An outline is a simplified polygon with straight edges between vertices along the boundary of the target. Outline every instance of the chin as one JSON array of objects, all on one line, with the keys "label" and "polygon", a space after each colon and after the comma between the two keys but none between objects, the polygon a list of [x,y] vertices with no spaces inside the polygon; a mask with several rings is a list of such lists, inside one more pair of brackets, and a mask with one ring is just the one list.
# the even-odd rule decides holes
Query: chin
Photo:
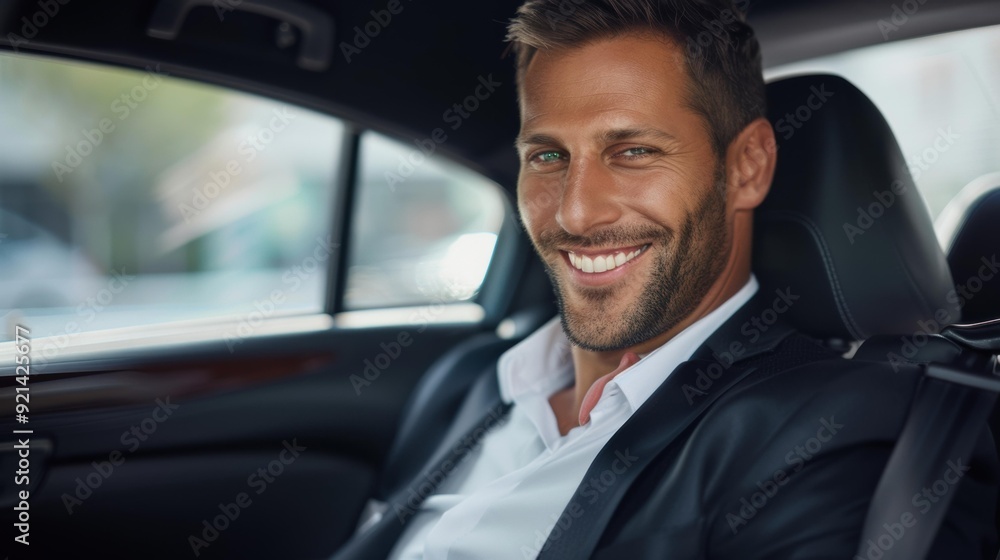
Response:
[{"label": "chin", "polygon": [[[571,296],[572,302],[563,301],[560,312],[563,329],[571,343],[583,349],[597,352],[623,350],[642,343],[654,337],[663,331],[657,327],[652,328],[637,321],[637,311],[642,307],[636,298],[625,298],[609,301],[604,305],[597,306],[585,299]],[[615,296],[618,290],[599,289],[601,290],[587,290],[606,292],[609,298]]]}]

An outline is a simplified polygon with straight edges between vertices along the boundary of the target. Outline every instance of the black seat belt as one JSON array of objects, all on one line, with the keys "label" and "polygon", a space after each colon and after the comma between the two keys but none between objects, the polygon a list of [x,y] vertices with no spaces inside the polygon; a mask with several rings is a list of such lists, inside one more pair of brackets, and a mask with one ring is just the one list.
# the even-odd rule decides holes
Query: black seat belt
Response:
[{"label": "black seat belt", "polygon": [[[888,560],[913,560],[926,558],[955,493],[953,486],[961,476],[1000,392],[1000,372],[996,371],[997,333],[1000,320],[969,327],[950,327],[940,334],[965,348],[960,365],[927,364],[904,427],[874,493],[863,528],[857,558]],[[913,505],[914,496],[922,493],[926,487],[939,499],[924,510]],[[993,375],[978,372],[988,371],[987,365],[993,366]]]}]

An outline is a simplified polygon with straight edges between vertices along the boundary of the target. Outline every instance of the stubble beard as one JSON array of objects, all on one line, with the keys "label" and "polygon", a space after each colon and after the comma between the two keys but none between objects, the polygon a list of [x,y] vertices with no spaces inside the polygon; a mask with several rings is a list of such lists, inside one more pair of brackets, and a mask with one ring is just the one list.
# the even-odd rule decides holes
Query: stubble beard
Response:
[{"label": "stubble beard", "polygon": [[599,352],[621,350],[643,343],[673,328],[692,313],[724,270],[731,242],[727,233],[725,209],[725,173],[717,171],[714,185],[708,189],[695,211],[688,216],[678,233],[664,228],[636,230],[605,231],[595,238],[585,240],[563,232],[541,237],[541,244],[545,247],[571,238],[576,246],[632,246],[637,239],[653,241],[645,258],[653,261],[645,267],[651,274],[640,291],[639,297],[622,307],[621,298],[625,297],[634,278],[627,278],[613,286],[600,288],[574,289],[572,298],[567,295],[569,288],[553,264],[545,261],[545,268],[553,284],[563,329],[571,343],[586,350]]}]

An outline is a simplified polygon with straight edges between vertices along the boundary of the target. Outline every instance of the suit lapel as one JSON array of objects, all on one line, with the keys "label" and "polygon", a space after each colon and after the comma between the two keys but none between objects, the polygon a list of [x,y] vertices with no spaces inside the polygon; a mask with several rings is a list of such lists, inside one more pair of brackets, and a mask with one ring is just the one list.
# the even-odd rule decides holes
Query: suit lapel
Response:
[{"label": "suit lapel", "polygon": [[[572,521],[564,531],[557,523],[539,554],[538,559],[588,558],[592,555],[617,506],[643,469],[728,390],[755,370],[746,363],[749,358],[771,350],[793,330],[776,319],[768,326],[762,320],[752,321],[765,310],[764,299],[759,292],[713,334],[695,353],[692,359],[679,365],[660,386],[607,443],[592,463],[584,478],[585,483],[578,487],[559,520]],[[614,474],[614,483],[601,485],[604,491],[598,492],[586,481],[608,480]]]}]

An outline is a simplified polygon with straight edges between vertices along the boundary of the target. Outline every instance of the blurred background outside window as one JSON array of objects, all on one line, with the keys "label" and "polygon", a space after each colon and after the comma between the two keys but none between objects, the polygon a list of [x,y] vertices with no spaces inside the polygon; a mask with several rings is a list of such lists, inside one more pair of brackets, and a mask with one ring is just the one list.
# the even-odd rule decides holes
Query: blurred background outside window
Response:
[{"label": "blurred background outside window", "polygon": [[[342,144],[348,140],[346,125],[336,118],[274,100],[172,77],[156,67],[141,71],[15,55],[0,55],[0,228],[0,315],[7,340],[14,322],[28,325],[34,337],[72,336],[78,332],[193,320],[239,321],[263,307],[271,317],[323,312],[325,305],[333,201],[342,167]],[[473,300],[485,273],[505,211],[503,197],[495,184],[438,156],[426,158],[402,184],[389,187],[384,175],[411,151],[405,145],[369,131],[362,136],[360,174],[345,305],[354,309]]]}]

